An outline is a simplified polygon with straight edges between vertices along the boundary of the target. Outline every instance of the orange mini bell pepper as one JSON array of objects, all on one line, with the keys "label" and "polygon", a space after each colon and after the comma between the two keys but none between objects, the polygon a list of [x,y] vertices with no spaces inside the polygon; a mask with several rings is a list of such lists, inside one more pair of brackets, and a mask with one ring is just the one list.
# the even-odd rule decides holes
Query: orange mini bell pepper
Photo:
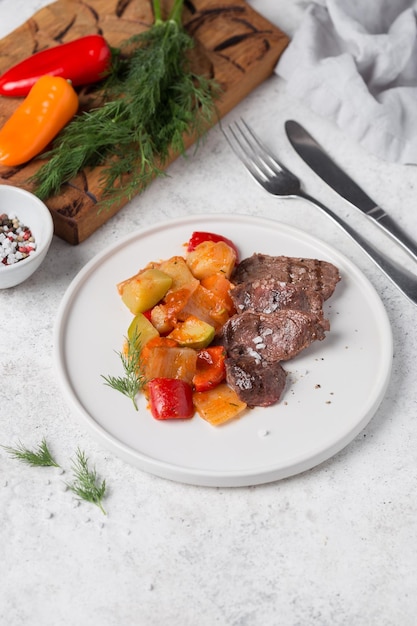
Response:
[{"label": "orange mini bell pepper", "polygon": [[59,132],[71,119],[78,110],[78,96],[70,83],[64,78],[45,75],[36,82],[25,99],[19,106],[0,130],[0,165],[15,166],[25,163],[43,151]]}]

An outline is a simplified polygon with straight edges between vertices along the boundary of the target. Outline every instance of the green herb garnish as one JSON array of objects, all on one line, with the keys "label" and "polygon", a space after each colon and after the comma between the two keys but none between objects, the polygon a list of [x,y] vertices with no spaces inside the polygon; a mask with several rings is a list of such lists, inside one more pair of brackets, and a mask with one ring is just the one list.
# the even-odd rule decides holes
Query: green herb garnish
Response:
[{"label": "green herb garnish", "polygon": [[[199,138],[209,126],[215,112],[214,101],[219,88],[213,80],[193,73],[186,53],[194,46],[193,38],[182,28],[181,17],[184,0],[175,0],[168,18],[162,19],[160,0],[153,0],[155,20],[150,29],[131,38],[113,54],[113,70],[103,89],[106,101],[103,105],[75,117],[61,132],[50,151],[42,156],[48,159],[31,179],[35,184],[35,192],[42,200],[58,193],[62,184],[69,181],[85,168],[104,165],[101,181],[104,198],[116,199],[124,195],[129,199],[163,172],[163,167],[171,154],[185,154],[185,134]],[[134,46],[133,52],[128,57],[124,52]]]},{"label": "green herb garnish", "polygon": [[106,515],[106,512],[101,504],[106,491],[106,482],[104,479],[99,485],[95,469],[90,470],[88,466],[88,459],[82,451],[78,447],[76,454],[76,458],[73,462],[74,481],[68,484],[69,489],[79,497],[84,500],[93,503],[99,507],[102,512]]},{"label": "green herb garnish", "polygon": [[118,377],[110,375],[108,376],[101,375],[107,385],[131,399],[137,412],[138,408],[136,401],[136,396],[143,387],[145,380],[140,370],[140,357],[141,345],[138,336],[126,337],[126,351],[115,352],[120,358],[124,372],[124,376]]},{"label": "green herb garnish", "polygon": [[2,446],[12,457],[33,466],[41,466],[46,467],[50,466],[59,467],[58,463],[53,458],[48,448],[45,438],[44,437],[36,449],[32,450],[26,447],[20,442],[17,447]]}]

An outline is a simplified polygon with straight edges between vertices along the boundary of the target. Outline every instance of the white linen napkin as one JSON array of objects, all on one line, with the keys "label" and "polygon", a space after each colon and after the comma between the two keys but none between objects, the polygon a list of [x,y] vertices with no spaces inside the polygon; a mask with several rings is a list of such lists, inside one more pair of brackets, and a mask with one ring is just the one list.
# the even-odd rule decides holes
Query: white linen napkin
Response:
[{"label": "white linen napkin", "polygon": [[308,3],[301,23],[274,70],[287,81],[288,91],[307,104],[313,111],[332,120],[370,152],[384,160],[401,163],[417,163],[417,0],[324,0]]}]

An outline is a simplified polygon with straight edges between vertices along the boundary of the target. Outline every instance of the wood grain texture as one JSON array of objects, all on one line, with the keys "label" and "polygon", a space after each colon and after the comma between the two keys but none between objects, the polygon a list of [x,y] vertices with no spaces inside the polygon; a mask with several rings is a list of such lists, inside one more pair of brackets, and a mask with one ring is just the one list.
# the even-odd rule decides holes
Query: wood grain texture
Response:
[{"label": "wood grain texture", "polygon": [[[222,87],[222,95],[216,105],[221,118],[271,74],[281,54],[288,43],[288,37],[254,10],[242,0],[186,0],[183,23],[196,42],[193,61],[199,70],[213,77]],[[35,52],[93,33],[103,34],[111,46],[117,46],[130,36],[148,28],[153,22],[151,0],[57,0],[36,13],[25,23],[0,41],[0,73]],[[68,184],[63,185],[61,193],[46,202],[52,214],[56,235],[74,245],[83,241],[122,208],[126,200],[100,210],[97,205],[101,198],[100,179],[102,167],[84,171]],[[28,179],[39,168],[41,161],[36,159],[23,166],[13,168],[0,166],[0,183],[14,185],[33,191]],[[10,116],[21,100],[2,97],[0,101],[0,125]],[[79,90],[81,109],[89,109],[93,103],[92,94],[88,87]],[[196,138],[186,137],[186,143],[189,147]],[[171,162],[179,155],[172,154]]]}]

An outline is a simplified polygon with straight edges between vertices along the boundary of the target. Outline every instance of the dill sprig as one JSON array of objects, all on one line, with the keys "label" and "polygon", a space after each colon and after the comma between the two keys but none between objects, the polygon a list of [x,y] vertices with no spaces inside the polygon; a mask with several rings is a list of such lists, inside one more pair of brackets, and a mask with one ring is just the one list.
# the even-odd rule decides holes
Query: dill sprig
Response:
[{"label": "dill sprig", "polygon": [[44,437],[38,447],[32,450],[26,447],[20,442],[16,447],[2,446],[12,457],[32,466],[52,467],[60,467],[58,463],[53,458],[48,448],[45,438]]},{"label": "dill sprig", "polygon": [[85,454],[78,448],[76,453],[76,457],[73,461],[73,467],[74,479],[72,483],[67,483],[68,488],[80,498],[86,501],[94,504],[98,506],[105,516],[106,512],[103,507],[102,503],[106,490],[106,482],[104,479],[100,484],[98,480],[95,468],[90,469],[88,465],[88,459]]},{"label": "dill sprig", "polygon": [[[214,114],[214,100],[218,93],[218,85],[213,81],[192,71],[187,53],[195,44],[181,24],[181,16],[184,0],[175,0],[170,14],[166,20],[162,20],[160,0],[153,0],[155,22],[147,31],[132,37],[113,53],[113,69],[103,88],[106,101],[103,105],[78,115],[66,126],[57,138],[51,150],[42,156],[48,159],[31,179],[35,184],[35,193],[43,200],[59,192],[62,184],[69,181],[85,168],[103,166],[100,183],[103,191],[102,198],[117,199],[123,195],[129,199],[148,185],[153,178],[164,173],[163,168],[171,154],[184,154],[186,150],[184,138],[187,134],[198,139],[207,129]],[[133,45],[133,53],[123,55],[123,49],[130,50]]]},{"label": "dill sprig", "polygon": [[124,376],[107,376],[101,375],[107,385],[131,399],[137,412],[138,408],[136,401],[136,396],[144,386],[145,382],[144,377],[140,370],[140,357],[141,345],[139,340],[139,336],[135,332],[134,336],[125,338],[125,350],[116,352],[121,361],[124,372]]}]

